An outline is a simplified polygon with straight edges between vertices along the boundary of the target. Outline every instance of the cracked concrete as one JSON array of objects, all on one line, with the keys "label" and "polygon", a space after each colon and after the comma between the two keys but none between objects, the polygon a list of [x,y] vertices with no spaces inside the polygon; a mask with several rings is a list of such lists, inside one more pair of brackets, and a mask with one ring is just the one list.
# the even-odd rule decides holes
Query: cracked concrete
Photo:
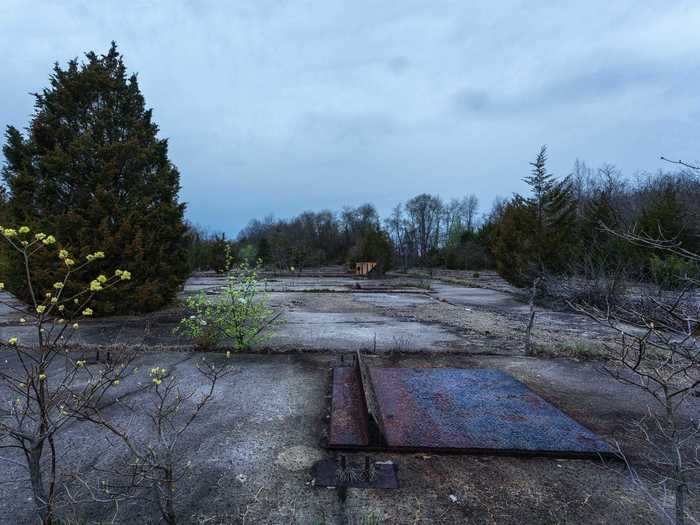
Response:
[{"label": "cracked concrete", "polygon": [[[258,345],[258,349],[269,351],[343,351],[361,349],[384,351],[406,350],[431,352],[438,351],[517,354],[523,350],[522,338],[529,308],[510,293],[494,289],[465,287],[437,281],[431,282],[428,290],[426,280],[407,277],[367,280],[336,276],[319,278],[293,276],[272,278],[261,283],[260,288],[267,291],[271,308],[281,312],[284,323],[276,327],[268,340]],[[177,305],[145,316],[127,316],[84,320],[73,342],[91,345],[110,344],[116,341],[132,345],[188,346],[192,343],[173,332],[184,313]],[[586,345],[610,338],[610,331],[577,314],[539,309],[534,332],[536,340],[542,345],[569,346]],[[0,338],[17,337],[27,345],[35,341],[34,331],[18,322],[22,313],[6,307],[0,310]],[[217,298],[225,277],[212,273],[195,275],[188,280],[181,296],[204,291],[213,301]],[[19,309],[23,306],[3,291],[1,296]]]}]

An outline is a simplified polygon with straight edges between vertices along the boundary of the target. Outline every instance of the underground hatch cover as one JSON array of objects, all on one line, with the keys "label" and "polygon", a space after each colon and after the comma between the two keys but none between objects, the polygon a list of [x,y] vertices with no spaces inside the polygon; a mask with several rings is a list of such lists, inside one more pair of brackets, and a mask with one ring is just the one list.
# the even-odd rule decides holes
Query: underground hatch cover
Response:
[{"label": "underground hatch cover", "polygon": [[602,439],[506,373],[492,369],[421,368],[390,368],[364,367],[359,357],[354,367],[338,367],[333,370],[331,413],[328,447],[339,449],[382,449],[396,451],[418,451],[536,455],[586,458],[612,455],[613,451]]}]

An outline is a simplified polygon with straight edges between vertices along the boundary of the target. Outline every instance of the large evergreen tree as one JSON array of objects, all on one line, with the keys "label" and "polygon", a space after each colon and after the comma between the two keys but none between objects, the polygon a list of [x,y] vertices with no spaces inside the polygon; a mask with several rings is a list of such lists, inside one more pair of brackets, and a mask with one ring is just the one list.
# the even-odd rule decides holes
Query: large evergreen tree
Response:
[{"label": "large evergreen tree", "polygon": [[[677,243],[685,249],[693,246],[694,242],[686,211],[670,181],[662,181],[660,187],[652,189],[647,197],[648,201],[643,207],[638,222],[638,229],[641,235],[654,239],[665,239]],[[677,276],[685,274],[697,275],[698,271],[697,265],[688,265],[682,260],[661,249],[651,250],[647,248],[637,247],[636,252],[637,259],[641,259],[642,269],[646,274],[659,284],[665,286],[682,284],[682,280]]]},{"label": "large evergreen tree", "polygon": [[540,237],[544,235],[547,206],[550,196],[555,187],[555,181],[553,175],[547,172],[546,164],[547,158],[547,149],[545,144],[541,148],[534,162],[529,163],[532,167],[531,175],[522,180],[529,185],[531,192],[531,196],[527,199],[527,203],[531,206],[535,216],[537,231],[533,232]]},{"label": "large evergreen tree", "polygon": [[[120,287],[118,292],[99,295],[95,311],[101,314],[149,311],[171,301],[188,272],[183,216],[185,205],[178,202],[179,173],[169,160],[167,139],[157,138],[158,129],[140,91],[136,75],[129,75],[115,43],[105,55],[86,53],[86,61],[71,60],[65,70],[56,63],[48,88],[35,95],[35,111],[25,136],[13,126],[6,128],[5,161],[2,174],[9,190],[8,211],[13,223],[52,233],[78,259],[97,250],[105,251],[104,269],[118,267],[130,270],[134,278],[128,287]],[[20,297],[26,295],[19,267],[13,262],[7,282]],[[37,278],[46,287],[54,280],[54,257],[46,260]],[[81,275],[82,281],[89,281],[94,275]]]},{"label": "large evergreen tree", "polygon": [[686,224],[686,213],[676,194],[675,188],[669,183],[665,183],[661,188],[651,192],[649,202],[644,205],[639,221],[639,229],[642,234],[649,237],[673,240],[685,247],[690,241]]}]

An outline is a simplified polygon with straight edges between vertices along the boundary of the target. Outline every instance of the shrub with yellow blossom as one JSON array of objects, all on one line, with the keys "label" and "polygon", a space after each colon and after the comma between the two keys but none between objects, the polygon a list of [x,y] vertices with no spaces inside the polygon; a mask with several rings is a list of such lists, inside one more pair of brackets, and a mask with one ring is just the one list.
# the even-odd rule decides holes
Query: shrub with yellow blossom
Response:
[{"label": "shrub with yellow blossom", "polygon": [[[29,304],[19,308],[16,303],[0,299],[0,303],[21,312],[22,334],[27,334],[26,327],[35,328],[35,337],[11,335],[4,342],[17,356],[22,363],[32,363],[17,370],[0,369],[0,381],[18,400],[7,409],[0,409],[0,440],[7,439],[23,450],[32,452],[25,455],[38,514],[43,522],[49,522],[54,518],[57,484],[55,469],[47,469],[45,458],[49,454],[49,464],[54,463],[54,438],[66,423],[94,399],[99,399],[125,375],[129,356],[102,364],[96,369],[88,369],[85,359],[76,359],[70,367],[71,357],[68,345],[79,326],[78,319],[91,316],[95,313],[90,305],[95,296],[131,278],[129,271],[117,269],[110,278],[99,272],[87,288],[77,288],[70,283],[76,272],[85,272],[92,262],[105,256],[103,252],[97,252],[88,260],[78,264],[66,247],[56,248],[57,242],[54,236],[39,232],[32,235],[30,227],[23,225],[18,228],[0,228],[0,236],[17,255],[25,267],[25,285],[28,292]],[[36,257],[51,258],[63,265],[62,275],[44,289],[32,279],[35,274],[32,264]],[[57,368],[50,366],[59,354],[69,366]],[[4,289],[4,282],[0,282],[0,289]]]},{"label": "shrub with yellow blossom", "polygon": [[[52,290],[46,291],[41,299],[32,277],[31,260],[35,257],[51,255],[51,251],[57,242],[54,236],[39,232],[31,236],[30,227],[8,228],[0,227],[0,234],[24,262],[26,268],[25,279],[36,321],[39,327],[48,322],[53,322],[55,312],[60,312],[62,320],[76,318],[81,314],[85,316],[92,316],[94,312],[88,305],[95,297],[96,293],[105,291],[119,283],[131,279],[131,272],[117,268],[111,277],[99,273],[92,281],[87,288],[67,293],[67,287],[76,273],[84,271],[92,262],[106,257],[103,251],[99,251],[88,255],[79,265],[66,248],[60,248],[54,254],[58,261],[62,261],[65,266],[62,277],[51,285]],[[0,289],[4,289],[4,282],[0,282]]]}]

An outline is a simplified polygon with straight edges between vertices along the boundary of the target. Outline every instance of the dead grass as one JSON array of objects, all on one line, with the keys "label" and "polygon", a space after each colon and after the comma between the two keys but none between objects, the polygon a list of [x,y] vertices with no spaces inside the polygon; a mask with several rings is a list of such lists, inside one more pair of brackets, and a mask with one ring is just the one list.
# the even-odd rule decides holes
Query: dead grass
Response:
[{"label": "dead grass", "polygon": [[416,279],[399,279],[395,281],[387,281],[391,284],[392,288],[415,288],[425,290],[432,290],[430,279],[426,278],[418,278]]},{"label": "dead grass", "polygon": [[609,356],[609,353],[601,342],[589,341],[579,339],[577,340],[556,341],[549,343],[535,343],[534,348],[534,355],[540,357],[567,357],[582,360],[602,360]]}]

